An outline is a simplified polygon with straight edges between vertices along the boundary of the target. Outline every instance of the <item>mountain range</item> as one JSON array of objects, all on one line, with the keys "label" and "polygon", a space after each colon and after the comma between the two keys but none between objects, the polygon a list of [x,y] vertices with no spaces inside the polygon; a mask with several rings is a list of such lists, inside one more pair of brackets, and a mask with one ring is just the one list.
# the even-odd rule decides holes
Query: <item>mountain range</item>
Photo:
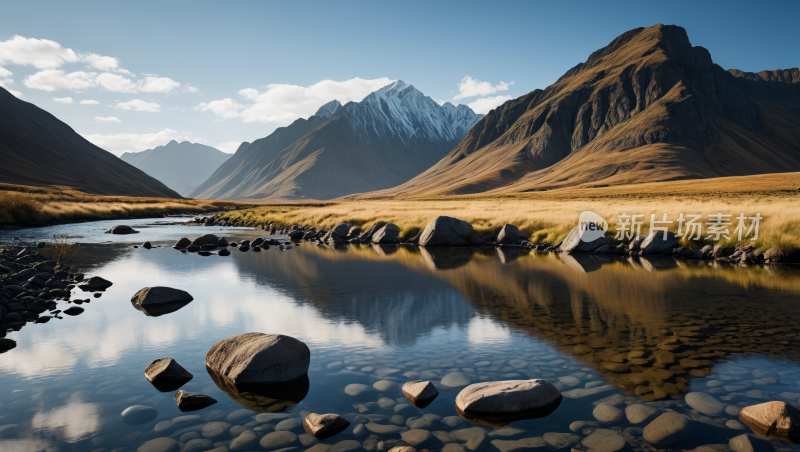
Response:
[{"label": "mountain range", "polygon": [[178,198],[178,194],[157,180],[88,141],[59,119],[32,104],[19,99],[0,86],[0,176],[0,182],[14,184],[38,186],[67,186],[88,193],[110,195],[148,196]]},{"label": "mountain range", "polygon": [[552,85],[506,102],[483,117],[446,157],[420,175],[399,186],[364,196],[421,196],[490,193],[514,193],[577,186],[588,187],[714,177],[800,171],[800,69],[753,72],[726,70],[713,63],[709,50],[692,46],[683,27],[660,25],[629,30],[567,72]]},{"label": "mountain range", "polygon": [[271,199],[330,199],[353,194],[389,188],[404,183],[434,165],[452,149],[481,117],[465,105],[438,104],[411,85],[400,80],[368,95],[360,102],[349,102],[344,105],[335,100],[323,106],[310,118],[296,120],[289,126],[280,128],[267,137],[240,146],[233,157],[220,166],[205,182],[188,192],[188,196],[199,198],[260,200]]},{"label": "mountain range", "polygon": [[185,141],[180,143],[172,139],[168,144],[139,152],[130,152],[122,154],[120,158],[162,182],[170,188],[182,195],[186,195],[192,188],[206,180],[218,167],[232,156],[207,145]]}]

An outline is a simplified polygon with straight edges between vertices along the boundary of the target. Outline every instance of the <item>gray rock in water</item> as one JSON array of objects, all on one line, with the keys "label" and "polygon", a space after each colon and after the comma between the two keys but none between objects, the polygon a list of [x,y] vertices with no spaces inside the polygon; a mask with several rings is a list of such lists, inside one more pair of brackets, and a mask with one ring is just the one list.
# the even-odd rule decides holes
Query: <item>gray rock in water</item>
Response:
[{"label": "gray rock in water", "polygon": [[409,401],[416,406],[423,408],[430,404],[439,394],[438,390],[435,387],[430,381],[425,381],[414,380],[405,383],[402,387],[402,392]]},{"label": "gray rock in water", "polygon": [[173,246],[173,248],[178,249],[184,249],[188,247],[192,242],[190,239],[186,238],[180,238]]},{"label": "gray rock in water", "polygon": [[208,251],[213,250],[217,248],[217,245],[215,244],[205,244],[200,246],[200,250],[204,251]]},{"label": "gray rock in water", "polygon": [[596,230],[591,229],[600,227],[593,223],[586,223],[581,225],[574,227],[562,242],[560,248],[563,252],[572,253],[591,253],[607,243],[603,236],[595,237],[597,234]]},{"label": "gray rock in water", "polygon": [[144,371],[146,378],[158,389],[163,392],[170,392],[177,389],[184,384],[192,379],[193,375],[186,370],[171,358],[163,358],[153,361]]},{"label": "gray rock in water", "polygon": [[691,424],[688,418],[683,415],[676,412],[666,412],[655,419],[646,426],[643,431],[643,438],[654,446],[664,446],[673,444],[681,441],[691,436],[692,432]]},{"label": "gray rock in water", "polygon": [[633,424],[637,424],[646,421],[659,412],[658,409],[651,406],[640,404],[630,404],[625,409],[625,414],[629,422]]},{"label": "gray rock in water", "polygon": [[74,306],[64,310],[63,313],[71,316],[75,316],[80,314],[84,312],[84,308]]},{"label": "gray rock in water", "polygon": [[158,305],[177,303],[186,303],[192,301],[193,297],[185,291],[173,288],[156,286],[157,287],[146,287],[140,290],[131,298],[131,302],[138,307],[148,307]]},{"label": "gray rock in water", "polygon": [[396,243],[399,239],[399,235],[401,231],[399,227],[392,223],[388,223],[381,228],[376,231],[372,236],[371,241],[373,243]]},{"label": "gray rock in water", "polygon": [[321,415],[316,413],[312,413],[304,417],[303,426],[308,433],[318,438],[323,439],[329,438],[345,430],[351,424],[345,418],[337,414],[330,413]]},{"label": "gray rock in water", "polygon": [[125,409],[121,414],[124,423],[130,425],[139,425],[147,423],[155,419],[159,412],[154,408],[142,405],[135,405]]},{"label": "gray rock in water", "polygon": [[622,421],[624,418],[624,413],[618,408],[614,406],[607,403],[599,403],[594,409],[592,414],[598,421],[606,423],[616,423]]},{"label": "gray rock in water", "polygon": [[221,248],[224,248],[229,246],[229,245],[228,241],[224,238],[219,238],[219,239],[216,245]]},{"label": "gray rock in water", "polygon": [[492,420],[507,420],[516,418],[533,417],[549,414],[560,404],[562,396],[556,387],[544,380],[532,379],[534,380],[516,380],[480,383],[471,385],[463,389],[456,398],[456,406],[460,414],[481,419]]},{"label": "gray rock in water", "polygon": [[450,217],[444,216],[439,216],[428,224],[423,231],[419,241],[419,245],[424,246],[449,245],[454,246],[466,244],[473,231],[472,225],[467,222]]},{"label": "gray rock in water", "polygon": [[180,389],[174,397],[179,409],[183,412],[196,411],[207,407],[217,403],[217,400],[209,396],[197,393],[189,392]]},{"label": "gray rock in water", "polygon": [[225,249],[223,249],[218,252],[219,257],[220,256],[228,256],[231,254],[229,250]]},{"label": "gray rock in water", "polygon": [[497,240],[497,244],[510,244],[514,243],[517,238],[519,230],[517,227],[510,224],[505,224],[501,229],[498,235]]},{"label": "gray rock in water", "polygon": [[247,450],[252,448],[258,441],[258,437],[250,430],[246,430],[240,434],[234,439],[231,442],[229,446],[229,450],[234,452],[239,451]]},{"label": "gray rock in water", "polygon": [[196,252],[200,250],[200,246],[194,245],[195,244],[190,244],[185,250],[189,252]]},{"label": "gray rock in water", "polygon": [[218,342],[211,347],[206,357],[206,365],[212,370],[235,383],[252,383],[275,384],[293,381],[307,374],[310,361],[310,351],[304,343],[292,337],[277,334],[245,333],[233,336]]},{"label": "gray rock in water", "polygon": [[673,232],[653,231],[646,235],[640,246],[643,255],[658,254],[671,254],[673,249],[678,247],[678,238]]},{"label": "gray rock in water", "polygon": [[297,441],[298,439],[297,435],[291,432],[285,431],[278,432],[269,433],[262,438],[259,443],[262,448],[270,450],[280,449],[289,446]]},{"label": "gray rock in water", "polygon": [[193,240],[191,244],[196,246],[201,247],[208,244],[216,246],[219,241],[219,239],[216,235],[212,234],[207,234]]},{"label": "gray rock in water", "polygon": [[603,429],[598,429],[582,440],[581,444],[588,450],[593,451],[614,452],[622,449],[626,446],[626,442],[623,436],[613,430]]},{"label": "gray rock in water", "polygon": [[121,235],[138,233],[140,232],[135,230],[131,227],[126,225],[117,225],[119,226],[112,227],[110,231],[109,232],[113,234],[123,234]]},{"label": "gray rock in water", "polygon": [[152,244],[148,241],[149,242],[144,242],[142,245],[142,247],[146,249],[150,249],[152,248]]},{"label": "gray rock in water", "polygon": [[446,387],[455,388],[462,387],[468,385],[471,381],[465,373],[461,372],[452,372],[444,376],[439,384]]},{"label": "gray rock in water", "polygon": [[195,438],[188,441],[181,452],[204,452],[209,451],[214,449],[214,443],[210,439],[202,438]]},{"label": "gray rock in water", "polygon": [[83,283],[80,287],[81,289],[96,290],[104,290],[108,288],[114,284],[102,278],[97,276],[90,278]]},{"label": "gray rock in water", "polygon": [[774,401],[755,405],[753,405],[742,408],[739,413],[739,419],[755,431],[765,435],[769,433],[770,437],[777,437],[783,439],[789,439],[794,441],[800,439],[800,410],[791,405],[781,401]]}]

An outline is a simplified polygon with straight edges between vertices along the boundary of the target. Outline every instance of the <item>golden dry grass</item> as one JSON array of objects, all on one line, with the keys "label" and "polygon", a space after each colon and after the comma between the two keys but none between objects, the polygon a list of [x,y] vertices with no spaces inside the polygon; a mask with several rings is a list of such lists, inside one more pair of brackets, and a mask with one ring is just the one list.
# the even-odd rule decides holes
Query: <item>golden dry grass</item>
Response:
[{"label": "golden dry grass", "polygon": [[65,263],[71,261],[80,249],[80,246],[69,240],[74,238],[66,234],[54,234],[52,241],[48,242],[46,246],[50,254],[50,258],[59,262],[63,262]]},{"label": "golden dry grass", "polygon": [[[781,249],[800,248],[800,180],[797,173],[656,183],[588,189],[575,188],[523,194],[429,199],[366,199],[314,204],[273,204],[229,212],[226,217],[256,225],[269,224],[284,225],[331,226],[341,223],[366,227],[379,221],[396,223],[402,230],[404,238],[410,235],[439,215],[451,216],[470,222],[478,233],[494,232],[506,222],[519,227],[522,234],[537,243],[558,243],[577,224],[580,213],[589,210],[603,216],[609,223],[609,238],[613,238],[619,213],[645,214],[641,234],[649,230],[650,214],[656,214],[658,219],[666,212],[669,219],[675,220],[679,214],[702,214],[701,222],[706,223],[710,214],[731,214],[730,238],[719,241],[699,240],[683,244],[695,248],[707,243],[734,244],[753,244],[762,251],[772,246]],[[748,238],[739,242],[733,234],[740,212],[749,217],[759,213],[763,218],[760,222],[758,241],[752,242]],[[669,229],[677,233],[677,222]]]},{"label": "golden dry grass", "polygon": [[13,225],[41,225],[53,222],[61,222],[153,216],[182,213],[196,213],[244,207],[248,205],[228,201],[135,197],[107,196],[88,194],[65,187],[35,187],[7,184],[0,184],[0,224]]}]

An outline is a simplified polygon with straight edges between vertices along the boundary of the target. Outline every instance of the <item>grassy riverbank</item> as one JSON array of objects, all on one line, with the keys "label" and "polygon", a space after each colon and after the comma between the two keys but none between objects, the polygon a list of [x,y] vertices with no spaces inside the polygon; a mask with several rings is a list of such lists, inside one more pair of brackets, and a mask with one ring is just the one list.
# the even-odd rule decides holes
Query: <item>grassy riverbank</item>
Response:
[{"label": "grassy riverbank", "polygon": [[[762,251],[772,247],[786,250],[800,248],[800,173],[680,181],[599,188],[576,188],[510,195],[492,195],[455,197],[435,199],[353,199],[324,203],[277,203],[227,212],[224,216],[229,220],[241,221],[254,226],[267,224],[284,225],[297,224],[328,227],[341,223],[365,227],[377,222],[393,222],[403,230],[401,237],[410,237],[439,215],[452,216],[469,222],[475,227],[476,235],[495,231],[507,222],[519,227],[522,235],[537,243],[558,243],[577,224],[580,213],[587,210],[597,213],[609,222],[609,238],[613,239],[617,228],[617,219],[620,214],[644,214],[641,233],[648,232],[650,225],[650,214],[655,214],[659,220],[666,211],[668,220],[676,220],[680,213],[701,215],[703,239],[684,243],[694,248],[710,243],[727,245],[752,244]],[[734,234],[737,223],[736,217],[741,213],[750,218],[757,213],[761,215],[758,240],[751,242],[749,237],[740,242]],[[729,238],[716,241],[706,240],[708,216],[718,213],[730,215]],[[678,225],[675,221],[669,229],[676,232]]]},{"label": "grassy riverbank", "polygon": [[158,198],[115,196],[107,196],[88,194],[65,187],[51,187],[45,188],[6,184],[0,184],[0,225],[24,225],[29,226],[44,225],[53,223],[92,220],[121,219],[135,217],[158,216],[169,214],[210,212],[244,207],[249,205],[226,201]]}]

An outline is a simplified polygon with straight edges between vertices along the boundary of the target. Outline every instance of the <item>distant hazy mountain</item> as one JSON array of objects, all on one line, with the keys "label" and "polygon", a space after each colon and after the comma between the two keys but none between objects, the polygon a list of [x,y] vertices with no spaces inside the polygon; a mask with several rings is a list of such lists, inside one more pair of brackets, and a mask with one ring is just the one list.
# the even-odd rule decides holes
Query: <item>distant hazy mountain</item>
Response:
[{"label": "distant hazy mountain", "polygon": [[192,197],[218,199],[329,199],[351,194],[392,187],[405,182],[424,171],[444,157],[482,116],[462,104],[457,107],[447,103],[441,106],[409,84],[398,81],[366,96],[361,102],[350,102],[343,106],[336,100],[323,106],[310,119],[299,119],[289,126],[278,129],[269,136],[251,143],[243,143],[232,158],[226,162],[206,181],[187,194]]},{"label": "distant hazy mountain", "polygon": [[0,86],[0,182],[36,186],[66,186],[89,193],[112,195],[179,197],[178,194],[157,180],[86,140],[67,125],[49,113],[32,104],[18,99]]},{"label": "distant hazy mountain", "polygon": [[124,153],[120,158],[124,161],[138,168],[184,196],[194,187],[206,180],[220,165],[229,159],[232,155],[220,151],[212,147],[186,141],[179,143],[172,139],[168,144],[144,151],[132,153]]},{"label": "distant hazy mountain", "polygon": [[432,196],[479,193],[511,193],[579,186],[586,187],[800,171],[800,68],[753,73],[724,69],[714,63],[708,50],[691,44],[684,28],[660,24],[628,31],[568,71],[551,86],[508,101],[487,114],[446,157],[431,168],[403,185],[367,196]]}]

